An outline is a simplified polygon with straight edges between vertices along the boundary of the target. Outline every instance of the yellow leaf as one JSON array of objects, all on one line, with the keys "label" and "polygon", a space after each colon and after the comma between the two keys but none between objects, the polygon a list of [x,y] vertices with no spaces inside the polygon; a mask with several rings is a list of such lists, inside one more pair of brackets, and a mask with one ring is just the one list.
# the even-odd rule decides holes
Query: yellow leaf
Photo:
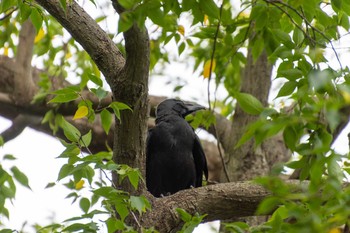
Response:
[{"label": "yellow leaf", "polygon": [[204,26],[208,26],[209,24],[209,20],[208,15],[204,15],[204,17],[203,22]]},{"label": "yellow leaf", "polygon": [[78,190],[82,189],[85,182],[84,180],[79,180],[75,185],[75,189]]},{"label": "yellow leaf", "polygon": [[185,34],[185,29],[183,25],[178,25],[178,32],[182,35],[184,36]]},{"label": "yellow leaf", "polygon": [[4,49],[4,55],[7,56],[8,56],[9,51],[9,47],[7,46],[5,46]]},{"label": "yellow leaf", "polygon": [[45,35],[45,30],[44,32],[43,28],[40,28],[39,32],[38,33],[35,38],[34,42],[35,44],[41,40]]},{"label": "yellow leaf", "polygon": [[68,51],[65,55],[65,59],[68,59],[72,57],[72,54]]},{"label": "yellow leaf", "polygon": [[249,13],[245,11],[243,11],[239,13],[238,18],[243,19],[249,18]]},{"label": "yellow leaf", "polygon": [[342,96],[343,97],[346,104],[350,104],[350,93],[346,91],[340,90],[340,92]]},{"label": "yellow leaf", "polygon": [[152,51],[155,47],[155,43],[154,40],[150,40],[150,48]]},{"label": "yellow leaf", "polygon": [[338,228],[333,228],[327,233],[341,233],[341,230]]},{"label": "yellow leaf", "polygon": [[203,72],[203,77],[205,78],[209,78],[211,72],[214,71],[216,64],[215,58],[214,60],[207,60],[204,65]]},{"label": "yellow leaf", "polygon": [[73,116],[73,120],[82,118],[88,115],[88,108],[85,106],[80,106],[75,113],[74,118]]}]

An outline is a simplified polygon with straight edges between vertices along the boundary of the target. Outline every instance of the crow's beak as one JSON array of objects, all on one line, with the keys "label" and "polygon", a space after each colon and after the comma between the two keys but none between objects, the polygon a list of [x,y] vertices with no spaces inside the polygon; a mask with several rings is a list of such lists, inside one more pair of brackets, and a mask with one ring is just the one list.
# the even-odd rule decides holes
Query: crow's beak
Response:
[{"label": "crow's beak", "polygon": [[188,102],[184,102],[186,108],[186,112],[182,115],[184,116],[188,115],[194,112],[199,110],[206,109],[205,107],[195,103]]}]

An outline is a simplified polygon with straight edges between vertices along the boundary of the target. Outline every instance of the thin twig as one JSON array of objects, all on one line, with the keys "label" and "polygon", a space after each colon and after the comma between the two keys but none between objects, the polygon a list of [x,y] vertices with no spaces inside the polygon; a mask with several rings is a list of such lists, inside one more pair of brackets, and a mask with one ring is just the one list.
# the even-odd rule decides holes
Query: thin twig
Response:
[{"label": "thin twig", "polygon": [[[211,111],[213,115],[214,112],[216,99],[216,97],[214,103],[213,108],[211,108],[210,97],[210,83],[212,75],[213,63],[215,55],[217,40],[220,27],[221,23],[221,19],[224,2],[226,0],[223,0],[221,5],[220,7],[219,18],[215,34],[214,39],[213,48],[211,56],[210,64],[208,81],[208,85],[207,89],[208,99],[209,111]],[[223,168],[227,181],[230,181],[227,170],[223,155],[220,147],[220,143],[218,138],[217,131],[215,126],[214,124],[214,128],[216,133],[217,141],[217,145]]]},{"label": "thin twig", "polygon": [[133,211],[130,211],[130,212],[132,215],[140,230],[142,229],[141,225]]},{"label": "thin twig", "polygon": [[298,28],[300,30],[301,30],[305,37],[307,37],[313,44],[317,42],[308,34],[304,30],[298,23],[294,21],[294,20],[286,10],[285,10],[281,7],[276,4],[274,3],[276,2],[269,1],[269,3],[271,3],[273,5],[285,14],[286,14],[287,17],[291,20],[292,24]]},{"label": "thin twig", "polygon": [[13,12],[14,12],[19,8],[17,7],[11,7],[13,8],[2,17],[1,16],[0,21],[2,21],[11,16]]},{"label": "thin twig", "polygon": [[215,124],[214,126],[214,130],[216,135],[217,141],[217,146],[221,160],[223,169],[224,171],[225,177],[226,175],[227,182],[230,182],[230,180],[227,169],[225,161],[220,145],[218,133]]},{"label": "thin twig", "polygon": [[[277,7],[276,3],[277,4],[280,4],[288,8],[297,14],[306,24],[308,26],[315,32],[319,33],[322,37],[326,39],[331,46],[332,49],[340,66],[341,69],[343,69],[343,67],[339,57],[335,49],[331,40],[322,32],[311,24],[298,10],[286,3],[282,1],[276,0],[264,0],[268,3],[270,3]],[[284,11],[283,12],[287,14],[288,17],[292,17],[289,14]],[[282,9],[278,7],[278,9],[279,9],[281,10]]]},{"label": "thin twig", "polygon": [[210,65],[209,70],[208,84],[207,89],[208,100],[209,110],[210,112],[212,110],[210,100],[210,83],[212,76],[213,63],[215,55],[217,40],[220,27],[221,23],[221,19],[223,6],[224,4],[224,0],[223,1],[220,7],[219,18],[215,34],[214,38],[212,54],[211,55]]},{"label": "thin twig", "polygon": [[[100,168],[100,170],[105,176],[108,181],[112,184],[113,188],[117,189],[117,188],[113,181],[109,178],[107,174],[104,170],[105,169]],[[83,140],[80,140],[83,145],[86,149],[89,155],[93,155],[93,154],[89,148],[88,147]],[[81,152],[82,150],[82,149],[80,145],[79,145]],[[83,155],[82,152],[81,154]]]}]

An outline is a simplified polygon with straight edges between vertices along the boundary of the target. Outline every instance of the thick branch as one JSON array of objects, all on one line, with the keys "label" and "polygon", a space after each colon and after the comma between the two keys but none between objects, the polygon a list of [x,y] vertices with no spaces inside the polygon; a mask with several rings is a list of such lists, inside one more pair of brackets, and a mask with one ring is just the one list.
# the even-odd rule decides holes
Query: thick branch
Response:
[{"label": "thick branch", "polygon": [[18,115],[12,122],[12,126],[11,126],[0,134],[0,135],[3,139],[4,143],[5,143],[15,138],[22,133],[22,132],[28,125],[33,124],[38,124],[41,122],[41,118],[37,117],[38,116],[26,115]]},{"label": "thick branch", "polygon": [[[181,220],[175,209],[180,208],[184,209],[189,213],[193,215],[196,213],[207,215],[204,221],[223,220],[228,220],[240,217],[253,216],[255,215],[258,206],[262,200],[272,194],[264,188],[249,181],[244,182],[230,183],[224,183],[215,185],[211,185],[199,188],[184,190],[168,197],[153,199],[152,206],[152,210],[146,213],[146,214],[142,219],[143,226],[149,227],[153,226],[161,232],[175,232],[182,224]],[[294,187],[293,191],[297,192],[301,190],[296,187],[300,187],[300,181],[292,180],[285,182]]]},{"label": "thick branch", "polygon": [[31,63],[33,52],[34,40],[36,33],[35,29],[31,21],[28,20],[23,23],[21,30],[19,34],[19,42],[17,50],[16,59],[16,68],[14,74],[14,91],[12,94],[12,98],[18,103],[24,104],[28,104],[32,99],[36,90],[32,77],[32,73],[31,69],[32,69]]},{"label": "thick branch", "polygon": [[[144,28],[139,28],[135,23],[131,28],[123,33],[125,41],[126,60],[125,67],[117,78],[112,80],[110,84],[115,100],[121,102],[128,104],[132,109],[132,111],[122,111],[120,120],[116,121],[114,142],[113,159],[117,164],[126,164],[132,167],[139,168],[142,174],[145,175],[145,144],[147,132],[148,98],[148,83],[150,55],[149,39],[147,30]],[[136,193],[128,181],[122,181],[122,189],[134,193]],[[117,12],[122,11],[117,1],[112,1],[113,5]],[[115,184],[119,184],[118,178],[114,173],[113,180]],[[145,186],[139,186],[138,193],[145,189]]]}]

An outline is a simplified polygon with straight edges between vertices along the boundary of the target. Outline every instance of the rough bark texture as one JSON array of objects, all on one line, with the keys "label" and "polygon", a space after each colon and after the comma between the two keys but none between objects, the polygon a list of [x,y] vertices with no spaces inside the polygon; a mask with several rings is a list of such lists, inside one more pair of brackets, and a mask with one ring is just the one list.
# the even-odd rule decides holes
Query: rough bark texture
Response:
[{"label": "rough bark texture", "polygon": [[[176,208],[180,208],[184,209],[189,213],[193,215],[197,213],[202,214],[207,214],[204,220],[205,222],[219,219],[226,220],[238,219],[236,218],[256,215],[256,211],[259,204],[264,198],[270,195],[270,192],[269,192],[260,186],[248,181],[245,182],[223,183],[215,185],[211,185],[199,188],[181,191],[173,195],[162,198],[153,198],[152,203],[153,209],[141,218],[142,225],[151,227],[152,225],[161,232],[176,232],[183,223],[176,211]],[[300,191],[299,187],[300,181],[293,181],[291,180],[286,182],[294,188],[291,189],[295,192]]]},{"label": "rough bark texture", "polygon": [[33,97],[36,90],[36,86],[34,84],[32,77],[32,72],[31,59],[33,54],[34,40],[36,33],[35,29],[31,21],[27,20],[28,21],[24,22],[21,30],[19,34],[19,42],[17,50],[16,59],[16,68],[14,74],[14,93],[10,96],[14,99],[16,103],[25,104],[29,104]]},{"label": "rough bark texture", "polygon": [[[138,28],[134,25],[131,29],[124,33],[124,37],[126,42],[126,52],[127,54],[125,67],[119,78],[113,80],[112,85],[113,94],[116,100],[129,105],[133,111],[123,111],[121,115],[121,121],[117,120],[115,129],[114,150],[114,162],[121,164],[126,164],[135,168],[140,168],[142,174],[145,175],[145,146],[147,127],[148,103],[148,83],[149,61],[149,41],[147,32]],[[133,186],[124,184],[122,188],[133,193]],[[146,187],[139,187],[143,189]]]}]

